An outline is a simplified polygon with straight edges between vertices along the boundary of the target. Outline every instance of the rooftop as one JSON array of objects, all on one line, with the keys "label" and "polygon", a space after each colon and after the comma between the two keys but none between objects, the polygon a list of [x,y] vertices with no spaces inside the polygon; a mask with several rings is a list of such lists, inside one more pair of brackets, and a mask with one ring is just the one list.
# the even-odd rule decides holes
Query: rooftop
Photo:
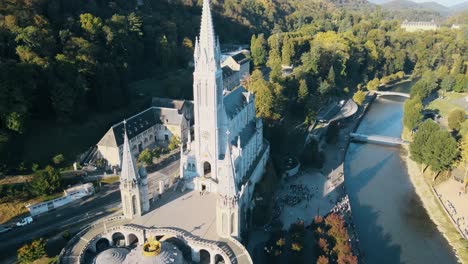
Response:
[{"label": "rooftop", "polygon": [[176,191],[169,191],[163,194],[162,199],[157,201],[152,205],[153,209],[144,215],[132,221],[132,223],[150,227],[174,227],[183,229],[199,237],[210,240],[219,240],[216,230],[216,212],[215,208],[216,204],[216,194],[210,193],[202,195],[199,192],[191,190],[183,193]]}]

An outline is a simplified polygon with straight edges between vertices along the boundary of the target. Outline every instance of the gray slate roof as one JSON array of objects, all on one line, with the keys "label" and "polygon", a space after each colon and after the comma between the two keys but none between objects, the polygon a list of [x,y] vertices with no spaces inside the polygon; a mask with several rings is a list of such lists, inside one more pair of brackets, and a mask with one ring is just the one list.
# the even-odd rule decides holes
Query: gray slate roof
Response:
[{"label": "gray slate roof", "polygon": [[[231,119],[240,111],[242,110],[247,101],[246,95],[248,92],[243,86],[239,86],[225,95],[223,99],[223,102],[227,116]],[[250,94],[249,92],[249,96],[253,96]]]},{"label": "gray slate roof", "polygon": [[239,53],[231,57],[239,64],[243,64],[249,62],[249,60],[244,53],[240,52]]},{"label": "gray slate roof", "polygon": [[[128,136],[129,140],[140,134],[144,131],[157,124],[180,125],[185,119],[181,113],[180,115],[178,109],[163,108],[155,107],[153,106],[133,116],[126,120],[126,124]],[[124,129],[123,122],[119,122],[111,127],[108,131],[98,143],[97,145],[115,147],[122,145],[124,141]]]}]

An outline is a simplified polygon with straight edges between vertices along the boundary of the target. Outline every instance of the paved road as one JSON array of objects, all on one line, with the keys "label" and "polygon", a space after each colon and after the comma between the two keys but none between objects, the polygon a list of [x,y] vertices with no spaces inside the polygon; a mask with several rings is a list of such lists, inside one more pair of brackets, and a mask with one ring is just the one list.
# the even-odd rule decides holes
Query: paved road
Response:
[{"label": "paved road", "polygon": [[24,243],[36,238],[51,236],[72,227],[83,226],[100,218],[108,215],[112,213],[112,209],[120,206],[120,194],[117,182],[107,186],[103,186],[100,192],[90,197],[85,198],[35,218],[33,223],[29,225],[15,229],[7,233],[0,234],[0,263],[3,263],[3,260],[8,259],[16,255],[16,250]]}]

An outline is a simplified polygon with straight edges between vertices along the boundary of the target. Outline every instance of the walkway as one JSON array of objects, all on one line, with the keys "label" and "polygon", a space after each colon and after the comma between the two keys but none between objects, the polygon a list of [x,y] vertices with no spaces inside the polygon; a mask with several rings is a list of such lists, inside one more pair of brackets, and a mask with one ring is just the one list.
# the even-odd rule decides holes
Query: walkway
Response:
[{"label": "walkway", "polygon": [[367,135],[356,133],[350,133],[351,140],[356,142],[371,143],[379,144],[396,146],[397,145],[405,145],[409,144],[408,142],[403,140],[400,138],[391,137],[387,136],[375,135]]},{"label": "walkway", "polygon": [[375,93],[380,96],[391,95],[395,96],[399,96],[403,97],[410,98],[410,94],[408,93],[399,92],[389,91],[376,91]]}]

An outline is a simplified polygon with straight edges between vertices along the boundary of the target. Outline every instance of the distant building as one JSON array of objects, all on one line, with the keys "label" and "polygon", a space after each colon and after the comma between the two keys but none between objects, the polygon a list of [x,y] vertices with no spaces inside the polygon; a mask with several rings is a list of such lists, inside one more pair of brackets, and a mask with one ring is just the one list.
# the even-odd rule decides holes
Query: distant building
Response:
[{"label": "distant building", "polygon": [[432,20],[431,22],[424,22],[418,21],[414,22],[410,22],[406,20],[401,24],[401,28],[402,28],[409,32],[423,31],[430,30],[436,30],[440,27]]},{"label": "distant building", "polygon": [[[159,142],[166,143],[174,136],[179,137],[182,142],[186,142],[188,131],[190,124],[193,119],[193,106],[192,102],[183,100],[175,100],[164,98],[153,98],[151,107],[131,117],[126,120],[127,134],[129,139],[131,152],[135,157],[143,150],[151,145]],[[110,166],[121,166],[122,148],[124,140],[123,122],[119,122],[110,128],[97,144],[99,155],[106,160]]]},{"label": "distant building", "polygon": [[228,91],[232,90],[240,85],[242,80],[248,76],[250,72],[250,66],[249,51],[245,50],[239,50],[233,52],[223,53],[221,56],[221,65],[223,77],[223,88]]},{"label": "distant building", "polygon": [[460,25],[458,24],[453,24],[451,27],[452,30],[455,30],[460,29]]},{"label": "distant building", "polygon": [[67,204],[83,197],[88,196],[94,194],[94,188],[91,182],[86,184],[78,185],[64,190],[64,194],[62,197],[47,201],[31,205],[27,205],[26,207],[29,211],[32,216],[35,216],[49,211]]}]

